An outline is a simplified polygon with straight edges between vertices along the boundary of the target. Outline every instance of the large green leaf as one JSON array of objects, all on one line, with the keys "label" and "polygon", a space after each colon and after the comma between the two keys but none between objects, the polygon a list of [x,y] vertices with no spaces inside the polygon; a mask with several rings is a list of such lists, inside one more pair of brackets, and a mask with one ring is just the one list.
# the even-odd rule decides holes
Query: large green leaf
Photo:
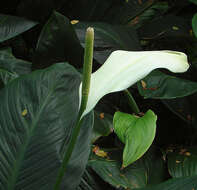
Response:
[{"label": "large green leaf", "polygon": [[[44,70],[39,70],[27,75],[18,78],[9,83],[4,89],[0,91],[0,98],[1,102],[0,107],[0,159],[0,185],[1,189],[10,190],[18,189],[31,190],[37,189],[46,190],[52,189],[55,181],[58,170],[61,164],[61,158],[60,151],[63,141],[67,146],[78,111],[78,90],[81,79],[78,73],[74,68],[67,64],[61,63],[52,66]],[[91,114],[85,118],[76,147],[68,167],[68,173],[66,173],[64,184],[64,190],[67,183],[69,190],[68,178],[73,186],[73,188],[77,186],[86,164],[89,150],[88,144],[90,144],[92,123],[93,122]]]},{"label": "large green leaf", "polygon": [[100,22],[78,22],[78,23],[74,25],[77,35],[83,47],[85,43],[85,34],[86,28],[90,26],[94,28],[95,33],[94,48],[94,57],[99,63],[103,64],[112,51],[119,49],[131,51],[132,50],[140,50],[140,46],[138,38],[135,30],[133,27],[129,27],[114,25],[109,24]]},{"label": "large green leaf", "polygon": [[36,22],[32,21],[22,18],[14,16],[7,15],[1,14],[0,15],[0,42],[2,42],[9,39],[14,37],[28,30],[33,27],[37,24]]},{"label": "large green leaf", "polygon": [[148,187],[135,189],[136,190],[195,190],[197,187],[197,176],[194,176],[190,177],[185,177],[173,179],[171,179],[165,182],[161,183],[157,185],[151,186]]},{"label": "large green leaf", "polygon": [[143,117],[140,117],[120,112],[116,112],[114,116],[113,125],[114,123],[114,131],[125,145],[123,155],[123,162],[122,166],[125,167],[132,163],[141,157],[148,149],[152,143],[154,139],[156,131],[156,122],[157,116],[150,110],[148,111],[147,111]]},{"label": "large green leaf", "polygon": [[187,96],[196,92],[197,92],[197,83],[187,80],[182,79],[172,76],[165,74],[159,71],[156,70],[152,72],[146,77],[141,81],[138,82],[138,89],[140,93],[140,94],[146,98],[150,98],[169,99],[174,98]]},{"label": "large green leaf", "polygon": [[[47,22],[44,26],[42,30],[37,43],[36,52],[34,57],[34,61],[33,61],[35,65],[39,65],[39,67],[45,67],[48,65],[61,61],[69,61],[70,64],[74,65],[78,68],[82,66],[83,60],[83,49],[80,45],[79,41],[71,24],[69,20],[64,16],[57,12],[53,12],[51,16]],[[45,65],[42,64],[44,63]]]},{"label": "large green leaf", "polygon": [[179,150],[168,154],[168,165],[169,173],[170,173],[172,177],[184,177],[197,175],[197,154],[196,147],[191,147],[187,148],[180,148]]}]

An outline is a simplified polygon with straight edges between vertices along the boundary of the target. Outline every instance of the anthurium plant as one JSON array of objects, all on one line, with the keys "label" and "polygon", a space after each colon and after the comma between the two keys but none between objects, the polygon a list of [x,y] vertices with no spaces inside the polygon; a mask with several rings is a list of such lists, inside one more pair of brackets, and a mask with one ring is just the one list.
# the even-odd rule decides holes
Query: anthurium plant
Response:
[{"label": "anthurium plant", "polygon": [[[51,1],[20,2],[11,14],[4,10],[0,16],[0,157],[0,190],[106,190],[125,189],[154,190],[178,190],[195,189],[197,185],[197,166],[195,141],[196,129],[195,105],[197,84],[192,72],[195,68],[195,54],[190,54],[191,49],[186,49],[186,42],[183,47],[180,42],[168,48],[161,43],[157,49],[158,42],[151,36],[154,31],[149,34],[149,24],[160,26],[160,23],[167,23],[150,19],[156,14],[155,9],[167,16],[168,7],[166,3],[153,1],[143,2],[122,1],[117,5],[110,1],[103,1],[102,9],[96,10],[96,6],[101,7],[100,1],[86,3],[78,0],[77,5],[92,11],[82,13],[77,9],[73,12],[80,12],[81,16],[76,17],[72,12],[68,12],[69,20],[65,15],[66,9],[61,2],[55,3]],[[163,32],[163,28],[157,27],[155,35],[159,41],[161,35],[168,40],[176,34],[186,35],[179,24],[183,23],[181,19],[170,15],[166,19],[174,22],[167,27],[174,32]],[[111,12],[103,19],[102,13],[108,13],[110,8]],[[80,20],[95,20],[100,22],[85,22]],[[68,7],[76,7],[73,0]],[[187,42],[195,37],[189,34]],[[189,125],[192,129],[186,132]],[[134,13],[131,7],[136,7]],[[116,14],[123,15],[117,18]]]}]

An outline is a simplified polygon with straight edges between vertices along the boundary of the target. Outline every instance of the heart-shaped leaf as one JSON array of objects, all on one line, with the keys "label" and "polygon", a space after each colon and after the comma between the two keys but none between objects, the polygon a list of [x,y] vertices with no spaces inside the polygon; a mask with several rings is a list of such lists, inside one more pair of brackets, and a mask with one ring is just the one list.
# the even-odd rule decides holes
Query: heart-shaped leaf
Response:
[{"label": "heart-shaped leaf", "polygon": [[154,139],[156,131],[156,124],[157,116],[150,110],[146,112],[146,114],[142,117],[140,117],[120,112],[116,112],[114,116],[113,125],[114,123],[114,131],[125,145],[123,155],[123,167],[126,167],[141,157],[148,149],[152,143]]}]

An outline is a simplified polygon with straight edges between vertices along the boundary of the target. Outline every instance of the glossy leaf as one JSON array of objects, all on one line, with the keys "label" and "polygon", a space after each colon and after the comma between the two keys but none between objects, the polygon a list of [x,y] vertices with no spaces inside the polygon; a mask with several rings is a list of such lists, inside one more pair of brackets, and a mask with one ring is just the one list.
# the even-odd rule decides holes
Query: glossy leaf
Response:
[{"label": "glossy leaf", "polygon": [[33,21],[28,20],[23,18],[18,17],[9,15],[0,14],[0,42],[2,42],[14,37],[30,29],[36,25],[37,25],[37,23]]},{"label": "glossy leaf", "polygon": [[85,38],[85,32],[87,27],[89,26],[93,27],[95,32],[94,51],[94,57],[99,63],[103,64],[112,51],[120,49],[123,50],[140,50],[140,46],[136,31],[133,27],[115,26],[110,24],[99,22],[78,22],[78,23],[74,25],[77,35],[82,45],[83,46],[84,46]]},{"label": "glossy leaf", "polygon": [[142,117],[140,117],[124,113],[118,112],[115,113],[113,122],[114,126],[114,131],[125,145],[123,155],[123,162],[122,167],[126,167],[141,157],[148,149],[152,143],[154,139],[156,131],[156,122],[157,116],[150,110],[146,112],[146,114]]},{"label": "glossy leaf", "polygon": [[[159,71],[153,71],[146,77],[140,81],[138,83],[138,89],[141,95],[145,97],[145,98],[149,98],[168,99],[182,97],[190,95],[196,92],[197,92],[197,83],[187,80],[182,79],[172,76],[165,74]],[[142,84],[144,83],[145,85]]]},{"label": "glossy leaf", "polygon": [[92,142],[95,142],[99,137],[104,136],[108,136],[111,132],[112,134],[113,128],[113,117],[109,114],[95,111],[94,114],[94,124],[92,136]]},{"label": "glossy leaf", "polygon": [[174,152],[168,154],[168,168],[169,172],[172,177],[185,177],[197,175],[197,154],[196,147],[193,147],[189,148],[180,148],[178,151]]},{"label": "glossy leaf", "polygon": [[[18,78],[9,83],[5,88],[0,91],[0,97],[1,101],[0,110],[0,135],[1,136],[0,143],[1,156],[0,159],[0,187],[7,190],[16,189],[22,189],[26,190],[35,189],[49,190],[52,189],[56,178],[57,172],[61,164],[61,157],[60,152],[63,141],[66,148],[71,134],[73,125],[76,119],[78,110],[78,88],[81,80],[79,74],[74,68],[67,64],[61,63],[52,66],[44,70],[39,70],[27,75]],[[92,123],[93,122],[91,114],[85,118],[75,151],[67,170],[73,174],[68,173],[66,174],[63,186],[68,185],[68,190],[71,183],[74,188],[79,184],[80,178],[84,170],[88,158],[89,150],[88,145],[90,142]],[[78,159],[75,158],[78,154]]]},{"label": "glossy leaf", "polygon": [[[45,67],[54,63],[62,61],[69,61],[70,64],[74,65],[78,68],[82,66],[83,60],[83,49],[80,45],[79,41],[72,26],[67,18],[63,15],[57,12],[53,12],[51,16],[47,22],[44,26],[39,37],[37,44],[36,51],[33,62],[40,67]],[[42,64],[44,63],[45,65]]]}]

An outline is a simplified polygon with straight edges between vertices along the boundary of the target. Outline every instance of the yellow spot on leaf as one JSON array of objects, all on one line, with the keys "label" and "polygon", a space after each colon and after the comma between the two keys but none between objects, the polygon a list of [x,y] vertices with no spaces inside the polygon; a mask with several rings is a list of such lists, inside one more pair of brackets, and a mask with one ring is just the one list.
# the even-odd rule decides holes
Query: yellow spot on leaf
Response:
[{"label": "yellow spot on leaf", "polygon": [[22,117],[23,116],[27,115],[27,111],[28,113],[27,109],[24,109],[22,113]]},{"label": "yellow spot on leaf", "polygon": [[107,174],[111,177],[112,177],[112,174],[111,173]]},{"label": "yellow spot on leaf", "polygon": [[100,113],[99,117],[101,118],[99,119],[104,119],[104,113]]},{"label": "yellow spot on leaf", "polygon": [[189,152],[185,152],[185,154],[183,155],[187,156],[191,156],[191,153]]},{"label": "yellow spot on leaf", "polygon": [[72,19],[71,24],[73,24],[73,25],[78,23],[80,21],[78,20],[73,20]]},{"label": "yellow spot on leaf", "polygon": [[108,157],[107,152],[106,152],[102,150],[97,146],[95,146],[92,150],[97,156],[101,157],[105,158],[103,157]]},{"label": "yellow spot on leaf", "polygon": [[176,159],[176,163],[178,164],[182,161],[177,160]]},{"label": "yellow spot on leaf", "polygon": [[144,90],[145,88],[146,90],[147,85],[145,81],[141,80],[141,84]]},{"label": "yellow spot on leaf", "polygon": [[173,26],[172,29],[175,30],[179,30],[179,27],[175,26]]}]

